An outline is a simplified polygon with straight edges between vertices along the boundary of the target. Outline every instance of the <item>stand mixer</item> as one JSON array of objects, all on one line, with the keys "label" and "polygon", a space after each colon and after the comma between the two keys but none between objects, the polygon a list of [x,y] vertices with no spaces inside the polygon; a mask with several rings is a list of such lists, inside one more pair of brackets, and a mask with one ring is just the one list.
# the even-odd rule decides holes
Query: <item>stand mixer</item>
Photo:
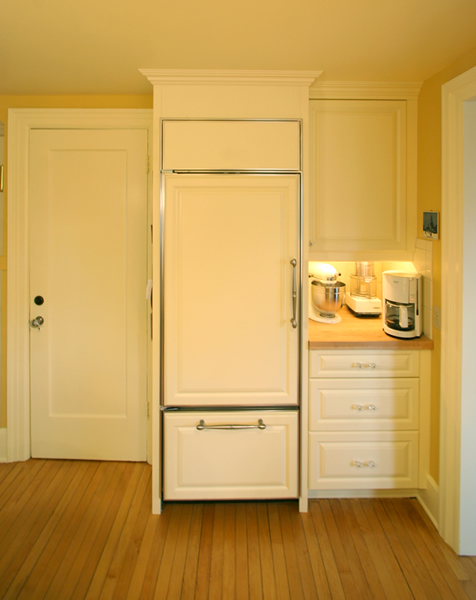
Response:
[{"label": "stand mixer", "polygon": [[350,310],[358,317],[377,317],[382,313],[381,301],[377,296],[377,279],[374,273],[374,262],[355,262],[355,274],[350,275],[350,294],[347,294],[346,303]]},{"label": "stand mixer", "polygon": [[320,263],[309,276],[310,280],[309,291],[309,319],[323,323],[332,324],[341,322],[342,318],[337,313],[343,305],[345,298],[345,284],[336,279],[340,275],[332,265]]}]

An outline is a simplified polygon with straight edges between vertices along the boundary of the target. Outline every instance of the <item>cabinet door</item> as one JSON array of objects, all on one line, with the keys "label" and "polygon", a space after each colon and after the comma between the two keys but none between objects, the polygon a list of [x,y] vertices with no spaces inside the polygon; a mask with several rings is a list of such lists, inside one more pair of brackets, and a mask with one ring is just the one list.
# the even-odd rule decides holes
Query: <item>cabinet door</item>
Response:
[{"label": "cabinet door", "polygon": [[294,268],[290,261],[298,259],[299,175],[256,176],[250,175],[187,175],[167,174],[164,178],[165,201],[164,302],[164,404],[170,406],[239,406],[290,405],[298,403],[298,351],[299,329],[292,326],[294,276],[298,284],[299,263]]},{"label": "cabinet door", "polygon": [[311,168],[312,178],[311,227],[312,253],[331,251],[341,259],[359,251],[406,251],[406,101],[396,101],[312,100],[310,104],[311,134]]},{"label": "cabinet door", "polygon": [[214,411],[198,413],[194,412],[168,413],[164,415],[164,500],[293,498],[297,497],[298,431],[298,411],[292,411]]},{"label": "cabinet door", "polygon": [[224,170],[241,171],[245,170],[262,171],[277,170],[299,171],[301,167],[301,156],[300,123],[296,121],[256,120],[163,120],[163,170]]}]

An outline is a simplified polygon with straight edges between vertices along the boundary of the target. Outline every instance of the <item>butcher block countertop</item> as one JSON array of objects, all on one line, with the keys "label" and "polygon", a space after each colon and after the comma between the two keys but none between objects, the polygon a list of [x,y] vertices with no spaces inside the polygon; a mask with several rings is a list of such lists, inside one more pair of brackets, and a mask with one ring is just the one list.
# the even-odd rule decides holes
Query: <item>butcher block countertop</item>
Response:
[{"label": "butcher block countertop", "polygon": [[402,350],[433,350],[433,341],[423,335],[419,338],[407,339],[395,338],[386,334],[383,330],[381,317],[377,318],[356,318],[345,305],[338,313],[342,318],[342,322],[335,324],[319,323],[309,319],[309,349],[312,350],[375,349]]}]

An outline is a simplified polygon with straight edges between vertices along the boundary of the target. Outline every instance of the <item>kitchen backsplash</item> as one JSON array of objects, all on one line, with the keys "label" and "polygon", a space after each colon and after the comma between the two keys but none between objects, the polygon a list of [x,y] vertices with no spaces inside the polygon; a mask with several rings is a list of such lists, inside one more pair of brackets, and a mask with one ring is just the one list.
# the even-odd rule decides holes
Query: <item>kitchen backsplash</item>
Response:
[{"label": "kitchen backsplash", "polygon": [[[397,270],[409,272],[416,272],[422,274],[423,290],[423,307],[424,313],[423,330],[425,335],[430,338],[432,337],[431,324],[432,326],[432,281],[433,277],[432,262],[432,242],[428,240],[417,239],[413,262],[387,261],[374,261],[374,268],[377,279],[377,296],[382,299],[382,272],[389,270]],[[355,262],[349,262],[329,261],[336,270],[341,273],[339,280],[343,281],[346,285],[348,291],[350,288],[350,275],[355,274]],[[309,272],[313,272],[313,266],[317,263],[309,262]]]}]

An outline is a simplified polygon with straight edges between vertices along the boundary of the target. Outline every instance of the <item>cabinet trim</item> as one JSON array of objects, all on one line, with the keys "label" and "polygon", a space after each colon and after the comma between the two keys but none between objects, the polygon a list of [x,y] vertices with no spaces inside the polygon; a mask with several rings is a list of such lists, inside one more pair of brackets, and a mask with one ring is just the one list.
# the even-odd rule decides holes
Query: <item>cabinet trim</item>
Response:
[{"label": "cabinet trim", "polygon": [[386,83],[370,81],[368,82],[354,82],[332,81],[319,82],[319,81],[310,86],[310,99],[413,99],[417,99],[422,85],[422,82],[390,82]]}]

